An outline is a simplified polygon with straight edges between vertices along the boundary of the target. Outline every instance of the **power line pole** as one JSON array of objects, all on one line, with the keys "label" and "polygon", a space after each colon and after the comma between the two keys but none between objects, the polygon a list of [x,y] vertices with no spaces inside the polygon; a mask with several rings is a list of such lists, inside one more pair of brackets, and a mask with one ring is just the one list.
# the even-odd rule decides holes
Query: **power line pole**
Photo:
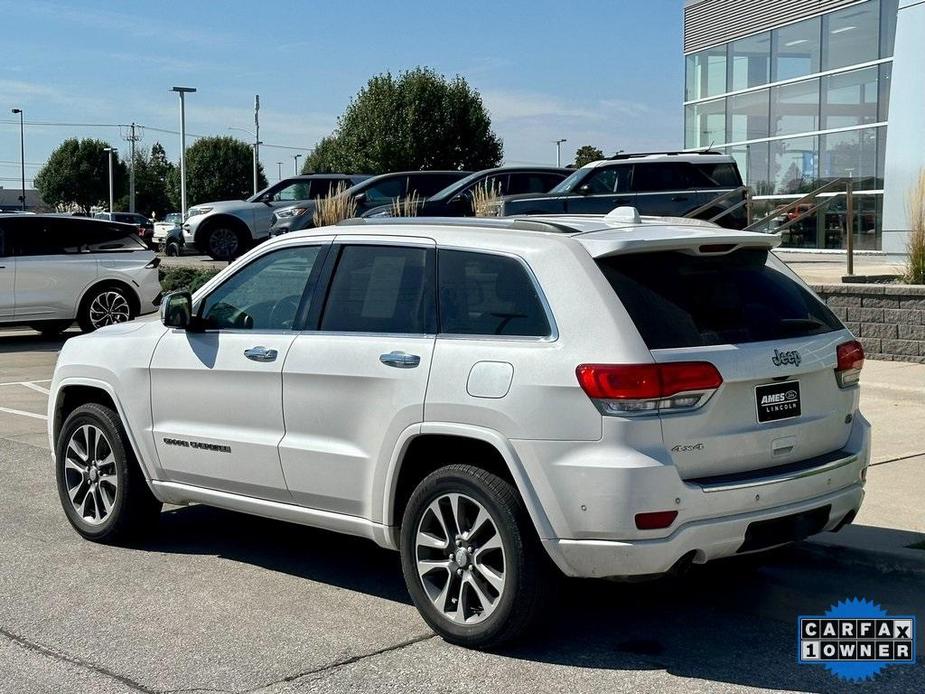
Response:
[{"label": "power line pole", "polygon": [[259,135],[259,121],[260,99],[259,94],[255,95],[254,108],[255,133],[254,150],[254,169],[253,174],[254,178],[253,185],[255,195],[258,190],[258,177],[259,155],[259,146],[260,142]]},{"label": "power line pole", "polygon": [[122,134],[122,138],[130,143],[130,165],[129,169],[130,175],[129,208],[129,212],[135,212],[135,154],[136,150],[135,145],[143,138],[143,126],[137,125],[133,122],[130,126],[125,126]]},{"label": "power line pole", "polygon": [[558,139],[553,142],[556,146],[556,166],[559,167],[561,166],[561,144],[567,141],[564,137],[563,139]]},{"label": "power line pole", "polygon": [[297,155],[293,155],[294,163],[294,175],[298,175],[299,174],[298,165],[298,160],[304,155],[300,154],[295,154]]},{"label": "power line pole", "polygon": [[278,180],[282,180],[282,168],[283,162],[279,161],[277,162],[278,170]]}]

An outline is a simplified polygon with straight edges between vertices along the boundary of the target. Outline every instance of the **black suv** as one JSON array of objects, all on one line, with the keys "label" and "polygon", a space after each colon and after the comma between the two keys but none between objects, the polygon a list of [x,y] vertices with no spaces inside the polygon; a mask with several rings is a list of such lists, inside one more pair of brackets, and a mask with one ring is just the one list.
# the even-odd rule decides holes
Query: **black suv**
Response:
[{"label": "black suv", "polygon": [[[395,199],[401,200],[414,193],[422,200],[464,177],[470,174],[465,171],[407,171],[388,173],[370,178],[345,190],[344,194],[352,197],[356,203],[356,215],[361,216],[368,210],[382,206],[390,207]],[[271,236],[313,227],[313,219],[315,207],[314,198],[301,203],[277,210],[274,215],[274,221],[270,231]]]},{"label": "black suv", "polygon": [[[633,206],[643,215],[684,217],[725,193],[743,186],[735,160],[730,156],[714,152],[664,152],[657,153],[621,154],[611,158],[590,163],[577,170],[546,194],[507,195],[498,204],[498,214],[502,216],[541,214],[605,214],[619,206]],[[699,218],[710,219],[745,199],[744,188],[740,194],[733,195],[698,214]],[[747,213],[744,205],[716,220],[718,224],[731,228],[743,228],[747,223]]]},{"label": "black suv", "polygon": [[[570,173],[569,169],[550,167],[501,167],[479,171],[461,179],[418,204],[417,216],[461,217],[474,215],[473,194],[479,188],[488,191],[493,191],[500,196],[519,193],[538,194],[543,193],[559,183]],[[380,216],[392,216],[391,206],[380,206],[360,215],[365,217]]]}]

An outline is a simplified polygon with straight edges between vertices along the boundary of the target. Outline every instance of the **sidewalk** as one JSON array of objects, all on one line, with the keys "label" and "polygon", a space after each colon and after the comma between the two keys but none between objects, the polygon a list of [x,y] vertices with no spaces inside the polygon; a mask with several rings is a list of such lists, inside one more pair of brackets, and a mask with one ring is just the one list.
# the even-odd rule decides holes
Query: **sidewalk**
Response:
[{"label": "sidewalk", "polygon": [[[782,260],[808,284],[841,284],[843,276],[847,274],[846,254],[837,252],[825,253],[812,253],[778,249],[776,254]],[[859,275],[901,275],[904,271],[903,259],[897,256],[878,254],[866,254],[855,253],[854,258],[854,274]]]}]

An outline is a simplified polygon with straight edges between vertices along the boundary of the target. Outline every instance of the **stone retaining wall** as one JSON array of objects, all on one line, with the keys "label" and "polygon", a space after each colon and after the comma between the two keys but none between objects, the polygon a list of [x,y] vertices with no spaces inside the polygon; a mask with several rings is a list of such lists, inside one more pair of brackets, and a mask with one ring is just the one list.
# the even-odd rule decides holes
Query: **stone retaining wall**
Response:
[{"label": "stone retaining wall", "polygon": [[839,285],[812,285],[815,291],[858,338],[863,344],[867,358],[886,360],[925,363],[925,285],[873,284],[843,284]]}]

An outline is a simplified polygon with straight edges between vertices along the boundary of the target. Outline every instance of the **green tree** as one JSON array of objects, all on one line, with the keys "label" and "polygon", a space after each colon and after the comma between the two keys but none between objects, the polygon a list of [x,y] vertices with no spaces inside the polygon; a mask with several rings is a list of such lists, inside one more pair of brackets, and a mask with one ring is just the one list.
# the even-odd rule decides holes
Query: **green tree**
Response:
[{"label": "green tree", "polygon": [[419,67],[395,76],[390,73],[373,76],[354,98],[338,121],[338,127],[331,136],[322,140],[306,161],[306,167],[375,174],[403,170],[442,169],[481,169],[499,165],[503,152],[502,142],[492,130],[490,117],[478,92],[461,77],[448,79],[428,68]]},{"label": "green tree", "polygon": [[[253,155],[251,146],[233,137],[217,136],[200,138],[186,150],[186,177],[188,206],[213,201],[245,199],[253,194]],[[168,173],[168,195],[173,209],[180,209],[180,195],[179,168],[175,167]],[[258,189],[268,186],[262,165],[258,164]]]},{"label": "green tree", "polygon": [[[63,142],[52,154],[35,178],[34,184],[45,203],[60,208],[75,206],[87,213],[96,205],[108,206],[109,192],[108,154],[104,149],[112,146],[102,140],[71,138]],[[115,194],[118,198],[124,191],[127,185],[126,167],[115,151],[113,155],[113,173]]]},{"label": "green tree", "polygon": [[603,159],[604,157],[603,151],[599,148],[589,145],[584,145],[577,149],[574,163],[576,168],[579,168],[589,163]]},{"label": "green tree", "polygon": [[347,171],[342,163],[343,157],[339,147],[339,141],[334,134],[321,139],[305,160],[301,172],[302,174],[321,173],[357,173],[353,171]]},{"label": "green tree", "polygon": [[172,205],[168,192],[169,179],[175,167],[167,158],[165,150],[159,142],[155,142],[148,153],[136,151],[135,166],[136,211],[147,216],[156,215],[156,218],[162,220],[168,212],[178,211],[179,207]]}]

